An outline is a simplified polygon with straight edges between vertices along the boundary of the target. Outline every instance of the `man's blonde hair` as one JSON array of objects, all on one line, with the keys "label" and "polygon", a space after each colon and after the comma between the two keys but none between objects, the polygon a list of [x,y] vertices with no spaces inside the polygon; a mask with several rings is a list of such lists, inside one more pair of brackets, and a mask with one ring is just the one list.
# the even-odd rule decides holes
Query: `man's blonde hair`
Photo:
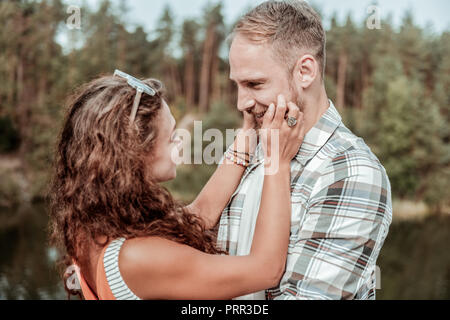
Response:
[{"label": "man's blonde hair", "polygon": [[291,73],[300,55],[308,53],[313,55],[319,63],[322,80],[324,76],[326,56],[325,50],[326,46],[326,36],[322,24],[321,19],[317,12],[305,1],[297,0],[289,1],[267,1],[261,4],[249,12],[240,19],[235,27],[231,36],[231,41],[237,33],[244,36],[250,41],[260,43],[267,43],[273,46],[273,52],[276,58],[281,59]]}]

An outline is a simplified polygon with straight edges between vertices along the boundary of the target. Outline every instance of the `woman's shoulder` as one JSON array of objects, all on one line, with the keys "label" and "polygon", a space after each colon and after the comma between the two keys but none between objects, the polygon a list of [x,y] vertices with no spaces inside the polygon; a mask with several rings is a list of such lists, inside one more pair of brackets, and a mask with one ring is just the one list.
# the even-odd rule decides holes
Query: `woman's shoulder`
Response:
[{"label": "woman's shoulder", "polygon": [[120,272],[124,281],[135,294],[143,299],[146,299],[158,297],[158,293],[163,292],[168,280],[173,279],[180,275],[184,270],[183,268],[190,264],[189,259],[193,258],[192,252],[193,248],[161,237],[140,237],[126,240],[123,244],[119,256],[119,266]]},{"label": "woman's shoulder", "polygon": [[192,254],[196,250],[186,245],[181,244],[171,240],[156,236],[152,236],[148,237],[139,237],[126,240],[122,246],[120,253],[120,269],[132,274],[135,273],[142,273],[142,272],[154,274],[164,272],[169,272],[173,269],[176,269],[179,264],[179,260]]},{"label": "woman's shoulder", "polygon": [[139,237],[128,239],[126,239],[123,245],[124,256],[128,258],[138,258],[142,257],[142,254],[150,253],[154,253],[159,251],[163,251],[177,249],[179,250],[185,248],[185,247],[190,248],[189,246],[158,236],[148,236],[146,237]]}]

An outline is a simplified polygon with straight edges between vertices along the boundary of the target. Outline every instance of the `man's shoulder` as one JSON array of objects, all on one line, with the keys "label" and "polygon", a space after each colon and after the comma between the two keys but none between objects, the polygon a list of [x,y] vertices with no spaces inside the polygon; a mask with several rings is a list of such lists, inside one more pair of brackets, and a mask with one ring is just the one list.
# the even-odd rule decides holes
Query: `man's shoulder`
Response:
[{"label": "man's shoulder", "polygon": [[[367,183],[382,185],[388,188],[389,181],[385,169],[377,157],[363,139],[357,136],[342,124],[341,124],[322,148],[313,160],[311,166],[307,166],[306,171],[311,173],[310,177],[314,177],[313,183],[316,187],[328,185],[349,178],[355,179]],[[312,183],[311,179],[307,179]]]},{"label": "man's shoulder", "polygon": [[341,168],[344,166],[352,166],[356,168],[360,165],[372,167],[377,170],[384,169],[377,156],[373,153],[371,149],[365,142],[363,138],[357,136],[344,125],[342,124],[337,129],[326,144],[323,149],[326,156],[329,160],[329,166]]}]

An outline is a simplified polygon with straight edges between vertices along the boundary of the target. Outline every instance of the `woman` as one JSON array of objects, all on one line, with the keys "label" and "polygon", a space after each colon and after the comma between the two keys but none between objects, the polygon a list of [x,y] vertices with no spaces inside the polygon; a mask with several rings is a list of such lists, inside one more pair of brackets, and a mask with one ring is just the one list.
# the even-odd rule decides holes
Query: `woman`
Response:
[{"label": "woman", "polygon": [[[227,299],[275,286],[279,281],[284,270],[289,238],[290,220],[290,162],[299,149],[303,138],[302,115],[296,105],[281,103],[270,107],[265,115],[263,128],[269,131],[279,129],[279,154],[268,155],[272,142],[269,135],[264,136],[265,154],[280,162],[278,172],[265,178],[259,215],[250,254],[246,256],[228,256],[217,250],[211,232],[249,163],[250,144],[244,143],[245,133],[254,126],[253,116],[245,112],[243,129],[211,178],[194,202],[187,207],[181,207],[159,183],[175,178],[177,170],[171,155],[179,148],[180,142],[174,133],[175,121],[164,99],[161,84],[155,80],[140,81],[117,70],[115,76],[101,77],[81,87],[70,102],[57,149],[55,173],[51,188],[51,240],[66,252],[65,265],[78,265],[83,294],[86,299]],[[286,111],[290,119],[290,128],[284,119]],[[268,199],[280,199],[276,203]]]}]

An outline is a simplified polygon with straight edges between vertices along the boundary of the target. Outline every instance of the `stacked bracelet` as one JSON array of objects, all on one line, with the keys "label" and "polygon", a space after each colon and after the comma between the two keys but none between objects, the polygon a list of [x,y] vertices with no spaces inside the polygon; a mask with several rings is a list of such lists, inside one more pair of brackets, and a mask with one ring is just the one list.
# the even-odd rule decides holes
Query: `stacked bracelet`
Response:
[{"label": "stacked bracelet", "polygon": [[[225,153],[225,158],[233,162],[246,168],[250,165],[252,155],[248,153],[244,152],[240,152],[232,149],[228,149]],[[245,156],[240,156],[243,155]]]},{"label": "stacked bracelet", "polygon": [[251,160],[251,155],[249,153],[241,152],[234,150],[229,150],[230,153],[231,151],[234,156],[244,160],[248,162],[252,161]]}]

